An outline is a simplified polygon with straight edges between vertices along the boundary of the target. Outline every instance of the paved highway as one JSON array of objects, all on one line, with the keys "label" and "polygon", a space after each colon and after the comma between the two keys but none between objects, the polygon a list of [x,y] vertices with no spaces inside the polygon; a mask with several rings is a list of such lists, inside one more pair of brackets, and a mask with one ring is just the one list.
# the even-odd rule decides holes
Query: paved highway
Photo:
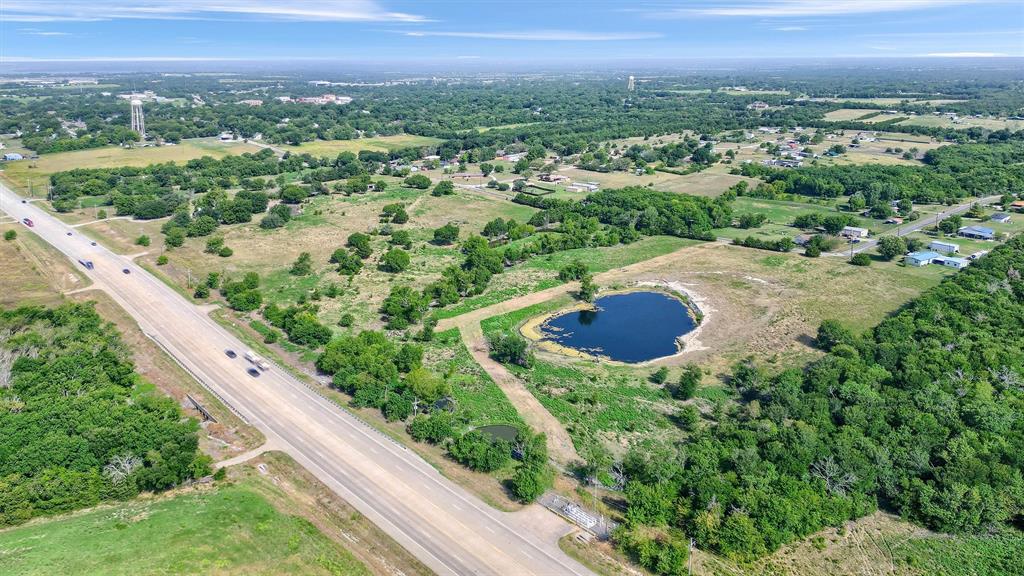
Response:
[{"label": "paved highway", "polygon": [[[258,377],[248,376],[243,343],[183,297],[125,257],[91,244],[87,237],[0,185],[0,209],[19,221],[27,217],[35,222],[31,231],[69,257],[98,288],[105,291],[137,321],[141,328],[207,387],[264,434],[274,446],[286,452],[438,574],[590,574],[588,570],[564,554],[557,546],[557,536],[569,532],[569,526],[552,514],[532,508],[512,515],[494,510],[446,478],[412,452],[374,430],[319,395],[276,365]],[[87,271],[78,260],[92,260],[95,269]],[[234,360],[225,355],[227,348],[239,352]]]}]

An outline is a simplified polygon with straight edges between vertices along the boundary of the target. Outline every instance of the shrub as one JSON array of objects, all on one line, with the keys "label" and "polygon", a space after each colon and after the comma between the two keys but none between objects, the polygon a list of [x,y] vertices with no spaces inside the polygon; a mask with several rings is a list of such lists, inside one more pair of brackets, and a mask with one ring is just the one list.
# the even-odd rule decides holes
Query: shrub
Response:
[{"label": "shrub", "polygon": [[429,188],[431,184],[430,178],[421,174],[415,174],[405,178],[404,183],[407,187],[425,190]]},{"label": "shrub", "polygon": [[172,227],[167,233],[165,242],[168,247],[179,247],[183,245],[186,236],[185,229],[180,227]]},{"label": "shrub", "polygon": [[578,260],[575,260],[561,268],[559,272],[559,279],[566,282],[580,280],[587,275],[589,271],[587,266]]},{"label": "shrub", "polygon": [[869,266],[871,263],[871,258],[865,253],[861,252],[856,254],[850,259],[850,263],[857,266]]},{"label": "shrub", "polygon": [[398,273],[407,269],[410,264],[410,258],[408,253],[401,249],[397,248],[393,248],[383,255],[381,265],[384,270],[393,273]]},{"label": "shrub", "polygon": [[490,353],[491,357],[500,362],[519,365],[528,368],[533,365],[533,357],[528,350],[528,343],[523,337],[512,334],[500,335],[490,341]]},{"label": "shrub", "polygon": [[163,254],[162,254],[157,258],[156,263],[159,267],[160,266],[166,265],[168,263],[168,259],[167,255]]},{"label": "shrub", "polygon": [[437,184],[434,188],[431,193],[432,196],[440,196],[453,195],[455,192],[455,188],[453,183],[449,180],[443,180]]},{"label": "shrub", "polygon": [[151,242],[149,235],[140,235],[136,240],[136,245],[147,247],[150,246]]},{"label": "shrub", "polygon": [[454,243],[458,239],[459,231],[459,227],[451,223],[448,223],[434,231],[433,235],[433,239],[436,244],[447,245]]},{"label": "shrub", "polygon": [[310,252],[302,252],[293,264],[289,272],[293,275],[300,276],[308,275],[312,273],[312,260]]},{"label": "shrub", "polygon": [[657,370],[650,375],[650,380],[654,383],[660,385],[665,383],[669,375],[669,371],[667,367],[662,366]]},{"label": "shrub", "polygon": [[224,246],[218,252],[218,256],[223,257],[229,257],[233,255],[233,251],[230,247]]},{"label": "shrub", "polygon": [[15,230],[7,230],[4,234],[4,240],[8,241],[12,241],[17,238],[17,231]]},{"label": "shrub", "polygon": [[194,298],[199,299],[204,299],[210,297],[210,291],[209,287],[204,284],[200,284],[202,285],[197,286],[194,292]]},{"label": "shrub", "polygon": [[351,327],[354,323],[354,316],[349,313],[345,313],[339,318],[338,325],[342,327]]}]

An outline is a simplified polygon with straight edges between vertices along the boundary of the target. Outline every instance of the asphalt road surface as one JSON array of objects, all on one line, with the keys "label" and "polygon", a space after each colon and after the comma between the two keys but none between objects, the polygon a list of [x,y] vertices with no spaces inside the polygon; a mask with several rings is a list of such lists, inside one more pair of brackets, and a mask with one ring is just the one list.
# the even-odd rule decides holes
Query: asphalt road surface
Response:
[{"label": "asphalt road surface", "polygon": [[[569,525],[551,513],[533,507],[513,515],[494,510],[446,478],[412,452],[379,433],[319,395],[277,365],[255,378],[246,372],[250,366],[243,356],[248,347],[191,303],[129,259],[96,245],[66,224],[0,185],[0,209],[20,221],[28,216],[35,224],[30,230],[63,253],[100,289],[105,291],[137,321],[141,328],[208,388],[264,434],[274,447],[286,452],[438,574],[591,574],[587,569],[563,553],[557,546],[558,536],[569,532]],[[93,261],[94,270],[86,270],[79,260]],[[239,354],[233,360],[224,354],[229,348]]]},{"label": "asphalt road surface", "polygon": [[892,235],[902,237],[928,226],[934,226],[940,221],[951,216],[967,212],[975,204],[986,204],[999,200],[1001,196],[991,196],[977,199],[948,208],[935,215],[928,215],[912,222],[906,222],[895,229],[870,239],[853,244],[852,251],[849,245],[845,248],[841,248],[828,254],[834,256],[846,256],[862,252],[877,245],[879,236]]}]

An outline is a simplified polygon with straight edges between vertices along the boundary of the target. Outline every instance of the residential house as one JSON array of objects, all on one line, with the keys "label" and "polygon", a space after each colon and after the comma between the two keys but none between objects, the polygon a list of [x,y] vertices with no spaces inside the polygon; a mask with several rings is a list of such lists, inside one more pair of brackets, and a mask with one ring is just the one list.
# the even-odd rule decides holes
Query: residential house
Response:
[{"label": "residential house", "polygon": [[906,255],[904,260],[907,265],[918,267],[925,266],[942,257],[939,253],[932,251],[920,251],[916,252],[913,252]]},{"label": "residential house", "polygon": [[960,248],[958,244],[936,240],[929,243],[928,249],[934,251],[946,254],[957,254],[960,252]]},{"label": "residential house", "polygon": [[3,155],[3,161],[11,161],[22,160],[23,156],[18,153],[7,153]]},{"label": "residential house", "polygon": [[967,238],[983,240],[993,240],[995,236],[994,230],[990,228],[979,226],[967,226],[959,229],[958,234],[963,237]]},{"label": "residential house", "polygon": [[854,239],[867,238],[869,235],[869,230],[865,228],[849,226],[845,226],[841,231],[840,235],[847,238]]},{"label": "residential house", "polygon": [[1010,223],[1011,219],[1011,215],[1007,213],[996,213],[991,216],[990,220],[993,222],[1004,224]]},{"label": "residential house", "polygon": [[1009,208],[1018,212],[1024,212],[1024,200],[1019,200],[1011,203]]},{"label": "residential house", "polygon": [[967,267],[970,263],[968,259],[964,258],[948,256],[944,256],[934,260],[934,263],[953,268],[958,270]]}]

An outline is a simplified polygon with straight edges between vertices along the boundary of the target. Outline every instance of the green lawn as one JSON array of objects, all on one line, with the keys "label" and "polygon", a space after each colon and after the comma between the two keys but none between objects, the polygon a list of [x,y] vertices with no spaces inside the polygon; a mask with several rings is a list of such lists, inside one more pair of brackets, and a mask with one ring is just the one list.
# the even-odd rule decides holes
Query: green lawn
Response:
[{"label": "green lawn", "polygon": [[475,361],[465,346],[457,329],[451,329],[435,335],[435,339],[426,345],[428,357],[443,357],[429,367],[440,374],[450,374],[449,381],[452,387],[452,394],[457,404],[457,415],[467,424],[473,427],[497,424],[519,425],[523,423],[515,408],[500,389]]},{"label": "green lawn", "polygon": [[183,574],[255,575],[263,574],[360,575],[369,573],[365,566],[304,519],[280,513],[251,487],[248,480],[208,491],[150,500],[137,500],[66,517],[38,522],[0,532],[0,573],[11,576],[74,574],[104,575]]},{"label": "green lawn", "polygon": [[684,247],[696,245],[700,241],[669,236],[644,237],[633,244],[625,245],[621,244],[609,247],[585,248],[563,251],[535,257],[524,264],[526,267],[557,272],[568,263],[578,260],[587,265],[591,272],[599,273],[629,265],[673,252]]},{"label": "green lawn", "polygon": [[336,140],[307,142],[297,146],[282,146],[283,149],[296,153],[308,153],[314,156],[335,156],[343,152],[352,152],[356,153],[363,150],[388,152],[392,150],[420,146],[433,146],[438,144],[442,141],[436,138],[404,134],[388,136],[381,136],[348,140]]}]

